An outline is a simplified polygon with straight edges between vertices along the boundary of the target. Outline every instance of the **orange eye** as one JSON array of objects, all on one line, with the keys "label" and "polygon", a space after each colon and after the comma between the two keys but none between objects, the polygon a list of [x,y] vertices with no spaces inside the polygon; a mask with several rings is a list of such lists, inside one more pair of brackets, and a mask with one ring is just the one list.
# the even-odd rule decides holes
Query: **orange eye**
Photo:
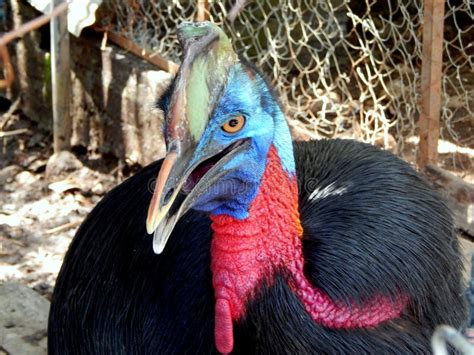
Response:
[{"label": "orange eye", "polygon": [[232,133],[230,134],[236,133],[242,129],[245,123],[245,119],[243,116],[239,115],[234,117],[230,119],[222,126],[222,130],[226,132],[227,133]]}]

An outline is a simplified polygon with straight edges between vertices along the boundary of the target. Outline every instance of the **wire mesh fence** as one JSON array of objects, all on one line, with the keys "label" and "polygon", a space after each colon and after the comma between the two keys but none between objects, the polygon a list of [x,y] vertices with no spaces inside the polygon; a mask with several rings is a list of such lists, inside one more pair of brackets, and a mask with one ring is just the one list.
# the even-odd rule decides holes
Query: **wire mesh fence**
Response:
[{"label": "wire mesh fence", "polygon": [[[260,1],[226,0],[209,2],[208,13],[210,20],[222,26],[232,38],[236,49],[263,71],[275,87],[292,126],[295,131],[312,138],[344,136],[356,138],[391,148],[404,155],[413,155],[416,149],[420,91],[423,21],[423,0],[386,1],[312,0],[264,0]],[[442,165],[466,171],[474,166],[474,2],[470,0],[447,0],[445,7],[445,22],[442,91],[441,142]],[[106,0],[104,9],[103,24],[146,49],[178,62],[180,54],[175,28],[184,21],[193,21],[197,15],[197,0]]]}]

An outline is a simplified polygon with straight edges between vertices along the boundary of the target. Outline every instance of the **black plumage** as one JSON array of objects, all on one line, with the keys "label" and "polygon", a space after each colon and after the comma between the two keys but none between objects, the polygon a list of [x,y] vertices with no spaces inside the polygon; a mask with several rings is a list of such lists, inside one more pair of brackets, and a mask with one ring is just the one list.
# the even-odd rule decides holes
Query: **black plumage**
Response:
[{"label": "black plumage", "polygon": [[[327,329],[314,323],[287,285],[283,271],[270,286],[261,285],[258,295],[249,304],[244,318],[235,325],[235,353],[387,353],[428,352],[431,333],[436,325],[443,323],[459,328],[463,326],[465,311],[461,273],[462,266],[451,216],[446,206],[410,166],[391,154],[362,143],[346,140],[325,140],[308,143],[295,143],[295,155],[300,192],[300,211],[304,232],[303,247],[306,277],[336,300],[367,300],[374,292],[392,296],[398,292],[406,293],[412,301],[401,317],[372,329],[344,330]],[[68,251],[54,291],[49,322],[49,350],[51,354],[86,353],[115,353],[203,354],[216,352],[214,345],[214,296],[210,266],[210,244],[212,235],[209,218],[205,214],[189,211],[178,223],[163,254],[153,255],[151,238],[145,231],[146,210],[152,195],[148,187],[161,167],[158,161],[145,168],[107,194],[81,226]],[[334,192],[315,197],[315,189]]]}]

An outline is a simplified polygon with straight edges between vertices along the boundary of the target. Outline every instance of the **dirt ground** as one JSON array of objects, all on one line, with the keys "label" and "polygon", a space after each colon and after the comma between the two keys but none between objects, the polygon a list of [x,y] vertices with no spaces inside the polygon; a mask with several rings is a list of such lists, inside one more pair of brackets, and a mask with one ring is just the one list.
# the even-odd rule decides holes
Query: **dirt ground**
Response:
[{"label": "dirt ground", "polygon": [[51,154],[51,137],[48,131],[39,127],[19,112],[0,116],[0,131],[17,132],[14,136],[0,138],[0,354],[46,354],[46,334],[49,305],[56,277],[67,249],[81,222],[105,193],[131,173],[130,169],[119,166],[116,160],[76,151],[76,155],[64,152],[48,163]]},{"label": "dirt ground", "polygon": [[[16,288],[5,282],[12,282],[23,285],[49,300],[52,294],[56,276],[60,268],[63,256],[81,222],[105,193],[134,171],[128,167],[122,166],[114,159],[108,159],[78,150],[74,154],[68,153],[62,154],[47,165],[48,159],[52,154],[50,133],[30,121],[19,112],[14,113],[10,112],[8,117],[0,116],[0,123],[5,131],[18,130],[18,134],[5,138],[0,138],[0,284],[9,285],[4,293],[13,292]],[[44,308],[39,340],[33,344],[32,353],[41,353],[45,351],[47,309]],[[469,262],[474,249],[474,244],[462,237],[463,252]],[[24,299],[35,296],[27,289],[20,287],[18,292],[25,294]],[[8,323],[11,327],[17,326],[18,320],[13,320]],[[466,262],[466,279],[469,275],[470,265]],[[22,348],[21,338],[15,346]],[[2,340],[0,335],[0,354],[2,354]],[[40,302],[45,308],[48,304]],[[29,306],[22,305],[11,308]]]},{"label": "dirt ground", "polygon": [[115,162],[106,161],[86,154],[76,156],[70,153],[64,153],[46,166],[49,158],[52,154],[50,146],[51,137],[48,133],[20,114],[13,114],[4,131],[27,130],[15,136],[3,139],[0,157],[0,239],[1,243],[0,256],[0,280],[21,282],[49,299],[65,252],[80,223],[104,194],[124,178]]}]

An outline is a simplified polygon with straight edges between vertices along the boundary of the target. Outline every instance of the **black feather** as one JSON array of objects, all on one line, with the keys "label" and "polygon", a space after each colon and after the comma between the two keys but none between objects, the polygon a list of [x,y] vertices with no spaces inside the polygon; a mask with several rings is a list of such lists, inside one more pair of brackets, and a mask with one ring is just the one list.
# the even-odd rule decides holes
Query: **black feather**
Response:
[{"label": "black feather", "polygon": [[431,330],[413,321],[409,315],[404,315],[395,321],[386,322],[374,329],[342,330],[335,330],[322,327],[314,323],[292,291],[288,287],[283,276],[277,276],[275,282],[264,284],[255,300],[249,303],[246,318],[236,326],[235,352],[241,354],[363,354],[371,353],[388,354],[401,354],[428,353]]},{"label": "black feather", "polygon": [[82,224],[67,253],[55,287],[49,321],[48,346],[50,354],[74,354],[197,353],[201,352],[208,353],[214,348],[213,325],[213,293],[210,268],[210,226],[209,219],[195,212],[190,213],[182,218],[172,236],[174,242],[168,244],[164,253],[159,256],[152,252],[152,237],[146,233],[144,223],[151,193],[149,188],[161,165],[160,161],[149,166],[108,193]]},{"label": "black feather", "polygon": [[[284,274],[262,284],[258,296],[249,303],[245,317],[235,327],[235,353],[364,353],[376,351],[382,353],[429,352],[429,337],[437,324],[444,323],[460,329],[465,318],[465,309],[461,279],[461,261],[451,216],[446,206],[409,165],[392,155],[365,144],[349,141],[334,140],[295,144],[295,153],[300,189],[300,207],[304,234],[303,247],[306,274],[313,284],[326,292],[335,300],[351,300],[363,301],[375,294],[394,295],[401,291],[411,297],[411,304],[401,317],[369,330],[334,330],[321,327],[314,323],[286,284]],[[205,354],[214,352],[214,298],[210,268],[210,251],[211,231],[208,217],[192,211],[179,221],[162,255],[153,255],[151,238],[145,231],[146,211],[151,198],[150,183],[160,169],[160,163],[154,163],[110,192],[96,207],[80,228],[69,249],[55,287],[49,321],[49,350],[51,354],[88,353],[126,353]],[[330,185],[348,189],[343,193],[329,195],[314,201],[309,198],[316,188],[323,189]]]},{"label": "black feather", "polygon": [[[426,325],[435,326],[452,317],[459,327],[464,317],[464,300],[459,296],[463,289],[461,282],[462,262],[450,212],[443,200],[407,163],[389,153],[369,145],[348,140],[332,140],[296,144],[295,152],[300,188],[301,217],[304,230],[304,242],[305,272],[312,281],[335,299],[353,299],[363,301],[378,293],[389,296],[401,292],[410,296],[415,316]],[[331,195],[314,202],[308,200],[316,181],[317,188],[322,189],[332,184],[336,188],[347,188],[345,193]]]},{"label": "black feather", "polygon": [[174,90],[176,81],[176,77],[174,77],[171,81],[170,83],[160,96],[155,103],[154,107],[160,110],[164,113],[168,112],[168,109],[171,101],[171,97]]}]

